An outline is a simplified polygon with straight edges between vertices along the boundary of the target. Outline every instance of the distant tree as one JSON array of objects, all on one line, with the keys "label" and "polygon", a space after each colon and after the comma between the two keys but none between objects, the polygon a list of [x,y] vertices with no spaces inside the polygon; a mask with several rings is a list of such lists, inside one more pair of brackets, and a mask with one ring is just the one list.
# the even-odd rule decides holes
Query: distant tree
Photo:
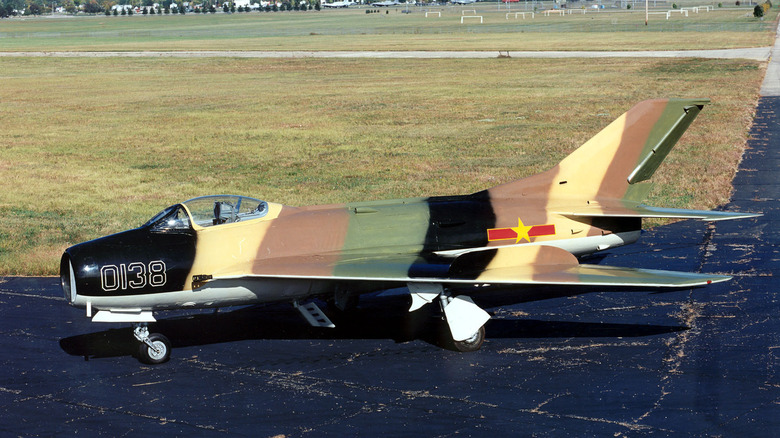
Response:
[{"label": "distant tree", "polygon": [[156,12],[154,7],[150,7],[149,14],[151,15],[155,15],[156,13]]},{"label": "distant tree", "polygon": [[26,10],[26,14],[29,15],[40,15],[43,11],[43,9],[41,5],[36,3],[30,3]]},{"label": "distant tree", "polygon": [[[106,16],[111,16],[111,12],[110,10],[106,10],[105,13]],[[115,14],[113,15],[116,15],[116,10],[115,12],[114,10]]]},{"label": "distant tree", "polygon": [[178,10],[180,15],[185,15],[185,9],[182,4],[183,3],[179,3],[179,5],[177,9]]},{"label": "distant tree", "polygon": [[230,6],[230,11],[231,13],[235,13],[236,11],[235,5],[232,2]]},{"label": "distant tree", "polygon": [[318,1],[316,2],[314,7],[316,11],[320,11],[321,9],[320,2]]},{"label": "distant tree", "polygon": [[143,16],[148,14],[148,10],[147,7],[143,7],[141,11]]},{"label": "distant tree", "polygon": [[122,9],[121,7],[121,14],[119,15],[126,16],[128,12],[127,13],[127,9],[123,7]]},{"label": "distant tree", "polygon": [[99,13],[103,11],[103,8],[98,4],[96,0],[89,0],[88,2],[84,3],[83,9],[85,13],[92,14],[94,14]]},{"label": "distant tree", "polygon": [[170,14],[171,10],[170,11],[170,6],[165,6],[164,11],[164,12],[166,15]]},{"label": "distant tree", "polygon": [[764,8],[760,5],[756,5],[754,8],[753,13],[754,17],[759,18],[760,18],[764,16]]},{"label": "distant tree", "polygon": [[71,14],[75,13],[77,10],[72,0],[64,0],[60,3],[66,13]]},{"label": "distant tree", "polygon": [[132,7],[128,8],[127,9],[127,13],[130,17],[131,16],[134,14],[134,11]]}]

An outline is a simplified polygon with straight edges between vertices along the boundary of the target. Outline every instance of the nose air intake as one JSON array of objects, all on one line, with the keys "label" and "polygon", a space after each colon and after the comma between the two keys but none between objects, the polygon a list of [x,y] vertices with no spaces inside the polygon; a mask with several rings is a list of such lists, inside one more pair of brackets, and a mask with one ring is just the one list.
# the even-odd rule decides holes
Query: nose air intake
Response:
[{"label": "nose air intake", "polygon": [[70,257],[67,253],[64,253],[61,259],[60,268],[60,279],[65,299],[71,304],[75,301],[77,295],[75,275]]}]

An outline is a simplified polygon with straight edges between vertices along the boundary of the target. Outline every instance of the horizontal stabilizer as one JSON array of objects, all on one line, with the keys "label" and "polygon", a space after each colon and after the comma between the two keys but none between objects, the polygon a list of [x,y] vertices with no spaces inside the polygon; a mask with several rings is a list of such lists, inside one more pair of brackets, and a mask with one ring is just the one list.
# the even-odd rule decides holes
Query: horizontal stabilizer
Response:
[{"label": "horizontal stabilizer", "polygon": [[709,221],[716,221],[748,218],[761,216],[761,213],[728,212],[720,211],[695,210],[654,207],[643,205],[628,206],[620,202],[615,202],[614,204],[593,202],[587,205],[571,208],[560,208],[556,209],[556,213],[566,216],[573,217],[617,217],[658,218],[697,219]]}]

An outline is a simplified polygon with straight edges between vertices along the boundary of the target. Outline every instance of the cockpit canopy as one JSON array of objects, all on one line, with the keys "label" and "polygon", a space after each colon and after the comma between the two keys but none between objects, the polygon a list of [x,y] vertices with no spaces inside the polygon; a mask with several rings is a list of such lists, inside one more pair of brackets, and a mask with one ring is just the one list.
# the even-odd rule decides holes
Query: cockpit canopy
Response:
[{"label": "cockpit canopy", "polygon": [[268,213],[268,204],[264,201],[248,197],[227,195],[210,196],[200,197],[183,202],[183,205],[187,207],[195,224],[204,227],[249,220],[261,218]]},{"label": "cockpit canopy", "polygon": [[232,195],[214,195],[194,198],[168,208],[154,216],[145,226],[151,226],[153,231],[162,232],[172,230],[184,230],[191,229],[191,224],[201,227],[207,227],[261,218],[267,214],[269,209],[267,202],[248,197]]}]

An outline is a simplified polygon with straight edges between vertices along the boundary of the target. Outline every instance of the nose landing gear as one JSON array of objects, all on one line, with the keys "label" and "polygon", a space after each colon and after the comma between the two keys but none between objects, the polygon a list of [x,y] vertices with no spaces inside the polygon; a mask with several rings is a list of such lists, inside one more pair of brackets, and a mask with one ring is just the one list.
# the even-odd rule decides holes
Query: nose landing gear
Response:
[{"label": "nose landing gear", "polygon": [[134,324],[134,336],[140,342],[139,346],[138,357],[141,362],[152,365],[161,364],[166,362],[170,359],[171,349],[171,343],[164,335],[157,333],[150,334],[146,323]]},{"label": "nose landing gear", "polygon": [[457,341],[453,340],[452,342],[455,349],[460,352],[471,352],[478,351],[481,347],[484,342],[485,338],[485,326],[483,325],[470,337],[462,341]]}]

